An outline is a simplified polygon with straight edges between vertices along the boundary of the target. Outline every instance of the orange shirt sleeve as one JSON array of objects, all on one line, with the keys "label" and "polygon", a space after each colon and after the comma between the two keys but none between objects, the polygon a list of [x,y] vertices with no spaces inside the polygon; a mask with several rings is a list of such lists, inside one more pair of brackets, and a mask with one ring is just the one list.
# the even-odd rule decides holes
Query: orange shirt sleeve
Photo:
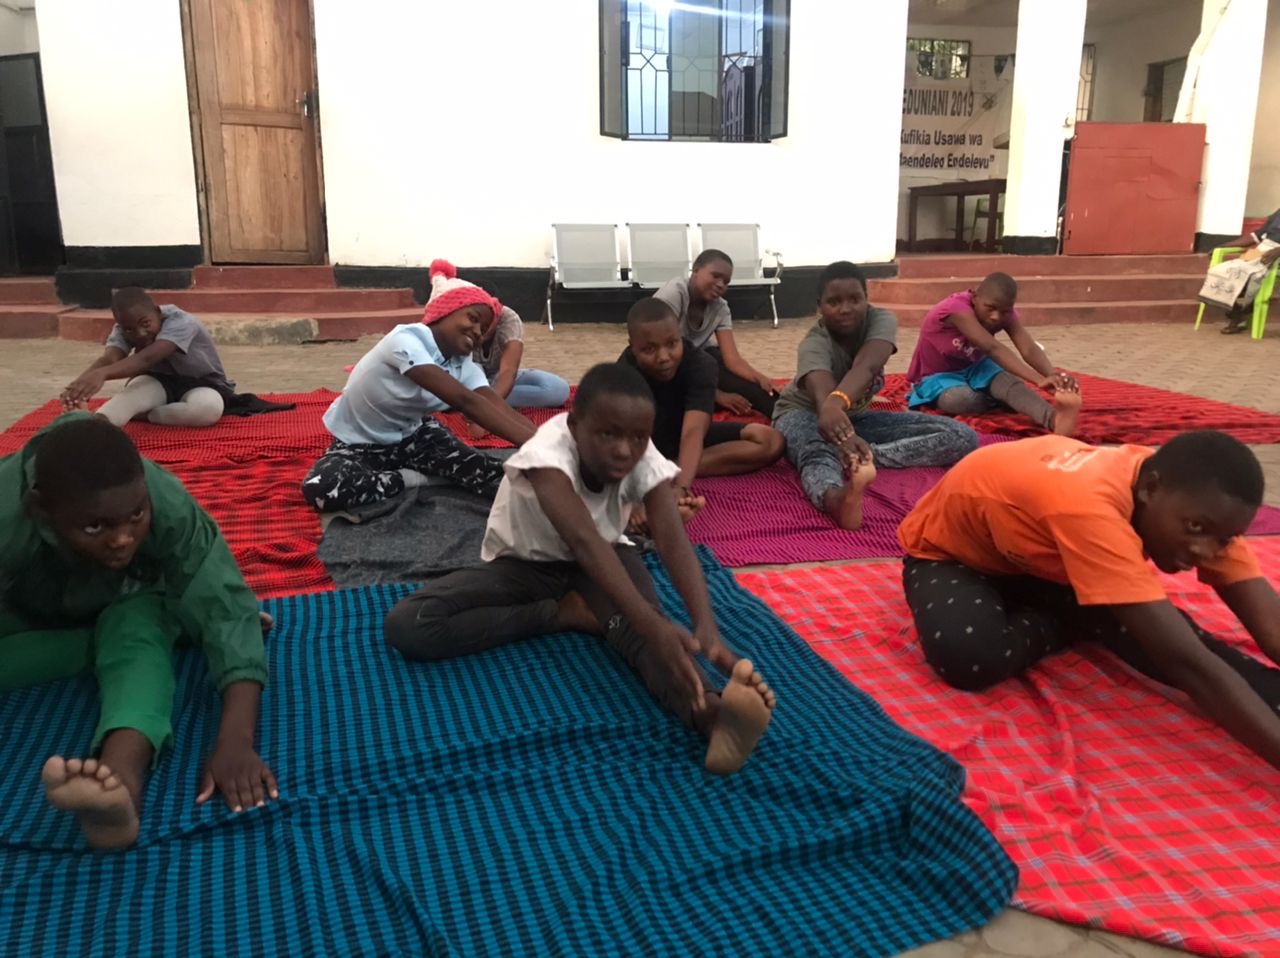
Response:
[{"label": "orange shirt sleeve", "polygon": [[1166,599],[1167,595],[1154,570],[1145,558],[1140,538],[1129,524],[1118,516],[1060,514],[1046,517],[1045,524],[1056,543],[1067,579],[1082,606],[1147,603]]},{"label": "orange shirt sleeve", "polygon": [[1240,582],[1263,577],[1263,573],[1254,553],[1248,543],[1242,537],[1237,537],[1230,542],[1226,548],[1209,562],[1199,568],[1198,575],[1200,581],[1215,588],[1222,588]]}]

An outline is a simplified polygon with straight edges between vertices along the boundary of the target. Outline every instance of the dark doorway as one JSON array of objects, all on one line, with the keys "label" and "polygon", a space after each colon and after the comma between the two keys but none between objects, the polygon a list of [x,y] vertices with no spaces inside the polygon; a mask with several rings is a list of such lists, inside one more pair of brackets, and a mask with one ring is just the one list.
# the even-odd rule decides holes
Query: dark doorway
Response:
[{"label": "dark doorway", "polygon": [[43,96],[38,53],[0,56],[0,141],[3,145],[0,158],[0,273],[51,274],[65,261],[57,204],[47,118]]}]

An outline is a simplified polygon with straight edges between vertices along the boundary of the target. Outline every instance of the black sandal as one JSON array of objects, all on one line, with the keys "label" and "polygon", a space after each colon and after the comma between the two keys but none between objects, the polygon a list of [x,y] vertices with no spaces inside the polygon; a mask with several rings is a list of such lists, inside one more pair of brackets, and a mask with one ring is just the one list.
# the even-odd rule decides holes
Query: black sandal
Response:
[{"label": "black sandal", "polygon": [[1233,335],[1242,333],[1246,331],[1245,323],[1241,322],[1242,323],[1230,323],[1219,331],[1224,335]]}]

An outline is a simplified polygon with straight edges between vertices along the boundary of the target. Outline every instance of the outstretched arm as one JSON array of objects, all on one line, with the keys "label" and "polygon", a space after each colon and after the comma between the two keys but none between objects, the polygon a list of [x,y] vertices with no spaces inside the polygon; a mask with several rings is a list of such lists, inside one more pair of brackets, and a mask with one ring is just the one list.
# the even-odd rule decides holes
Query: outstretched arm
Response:
[{"label": "outstretched arm", "polygon": [[202,804],[213,796],[215,790],[221,792],[226,803],[235,812],[265,804],[266,798],[279,798],[278,785],[273,773],[255,750],[255,738],[262,687],[257,681],[243,680],[230,683],[224,688],[222,714],[216,743],[207,761],[196,802]]},{"label": "outstretched arm", "polygon": [[97,393],[108,380],[127,378],[143,374],[178,350],[176,344],[167,340],[157,340],[142,349],[127,355],[115,347],[107,347],[102,356],[75,380],[64,389],[61,398],[65,404],[73,404],[87,400]]},{"label": "outstretched arm", "polygon": [[1274,767],[1280,768],[1280,719],[1239,674],[1205,647],[1182,616],[1169,601],[1110,606],[1117,618],[1170,683],[1186,692],[1200,709],[1236,739],[1247,746]]},{"label": "outstretched arm", "polygon": [[503,348],[500,358],[498,372],[491,387],[503,401],[507,400],[515,384],[516,378],[520,368],[524,345],[522,341],[513,339],[507,342]]},{"label": "outstretched arm", "polygon": [[[611,545],[600,536],[589,512],[566,475],[555,468],[528,469],[525,474],[533,488],[543,512],[569,548],[578,564],[609,598],[634,629],[642,636],[654,642],[674,641],[686,651],[693,651],[693,639],[687,632],[668,620],[646,600],[636,588]],[[680,680],[689,694],[697,699],[697,709],[703,708],[701,680],[691,659],[686,658],[680,668]],[[680,522],[670,484],[662,483],[659,487],[664,493],[676,522]],[[647,510],[652,505],[663,516],[663,504],[652,493],[645,500]]]},{"label": "outstretched arm", "polygon": [[1280,599],[1271,583],[1264,578],[1255,578],[1220,588],[1216,590],[1223,601],[1236,616],[1261,649],[1274,662],[1280,665]]},{"label": "outstretched arm", "polygon": [[406,370],[404,374],[423,389],[437,396],[449,406],[490,431],[518,446],[532,437],[536,430],[528,419],[511,409],[502,398],[487,386],[474,390],[469,389],[447,374],[441,367],[433,365],[419,365]]},{"label": "outstretched arm", "polygon": [[893,353],[894,345],[886,340],[869,340],[859,350],[848,372],[837,382],[834,376],[825,369],[815,369],[804,375],[801,385],[808,393],[816,406],[819,431],[824,440],[838,448],[850,462],[855,460],[869,462],[872,454],[866,442],[856,435],[848,415],[849,406],[836,392],[843,393],[852,404],[865,395]]},{"label": "outstretched arm", "polygon": [[648,522],[657,550],[690,614],[695,638],[699,647],[718,668],[729,672],[737,659],[722,643],[711,606],[706,581],[676,506],[676,501],[668,484],[664,483],[651,490],[644,500]]},{"label": "outstretched arm", "polygon": [[687,410],[683,416],[680,443],[676,460],[680,470],[674,482],[677,489],[683,494],[689,491],[695,478],[704,449],[705,438],[711,422],[710,414],[697,410]]},{"label": "outstretched arm", "polygon": [[1023,344],[1010,333],[1018,351],[1005,346],[983,326],[971,311],[952,313],[946,320],[971,343],[1004,370],[1036,386],[1047,388],[1053,385],[1056,374],[1043,353],[1021,326],[1017,327],[1034,349],[1044,360],[1047,370],[1042,370],[1024,358],[1027,354],[1022,352]]}]

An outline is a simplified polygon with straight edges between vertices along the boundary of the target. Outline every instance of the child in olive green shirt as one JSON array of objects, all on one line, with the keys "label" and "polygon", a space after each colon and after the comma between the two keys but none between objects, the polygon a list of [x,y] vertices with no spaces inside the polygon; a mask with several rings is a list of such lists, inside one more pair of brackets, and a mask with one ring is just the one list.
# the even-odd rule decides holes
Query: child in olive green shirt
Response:
[{"label": "child in olive green shirt", "polygon": [[174,688],[172,648],[180,636],[199,642],[208,660],[211,677],[224,699],[218,738],[207,762],[197,802],[206,801],[217,789],[236,812],[278,795],[273,774],[253,749],[259,701],[267,673],[261,631],[266,623],[218,528],[173,475],[141,457],[126,434],[102,418],[73,412],[35,435],[23,450],[0,461],[0,693],[93,670],[102,699],[101,717],[91,745],[98,758],[50,757],[41,774],[49,802],[76,815],[90,845],[101,848],[125,847],[137,839],[144,772],[170,741]]}]

